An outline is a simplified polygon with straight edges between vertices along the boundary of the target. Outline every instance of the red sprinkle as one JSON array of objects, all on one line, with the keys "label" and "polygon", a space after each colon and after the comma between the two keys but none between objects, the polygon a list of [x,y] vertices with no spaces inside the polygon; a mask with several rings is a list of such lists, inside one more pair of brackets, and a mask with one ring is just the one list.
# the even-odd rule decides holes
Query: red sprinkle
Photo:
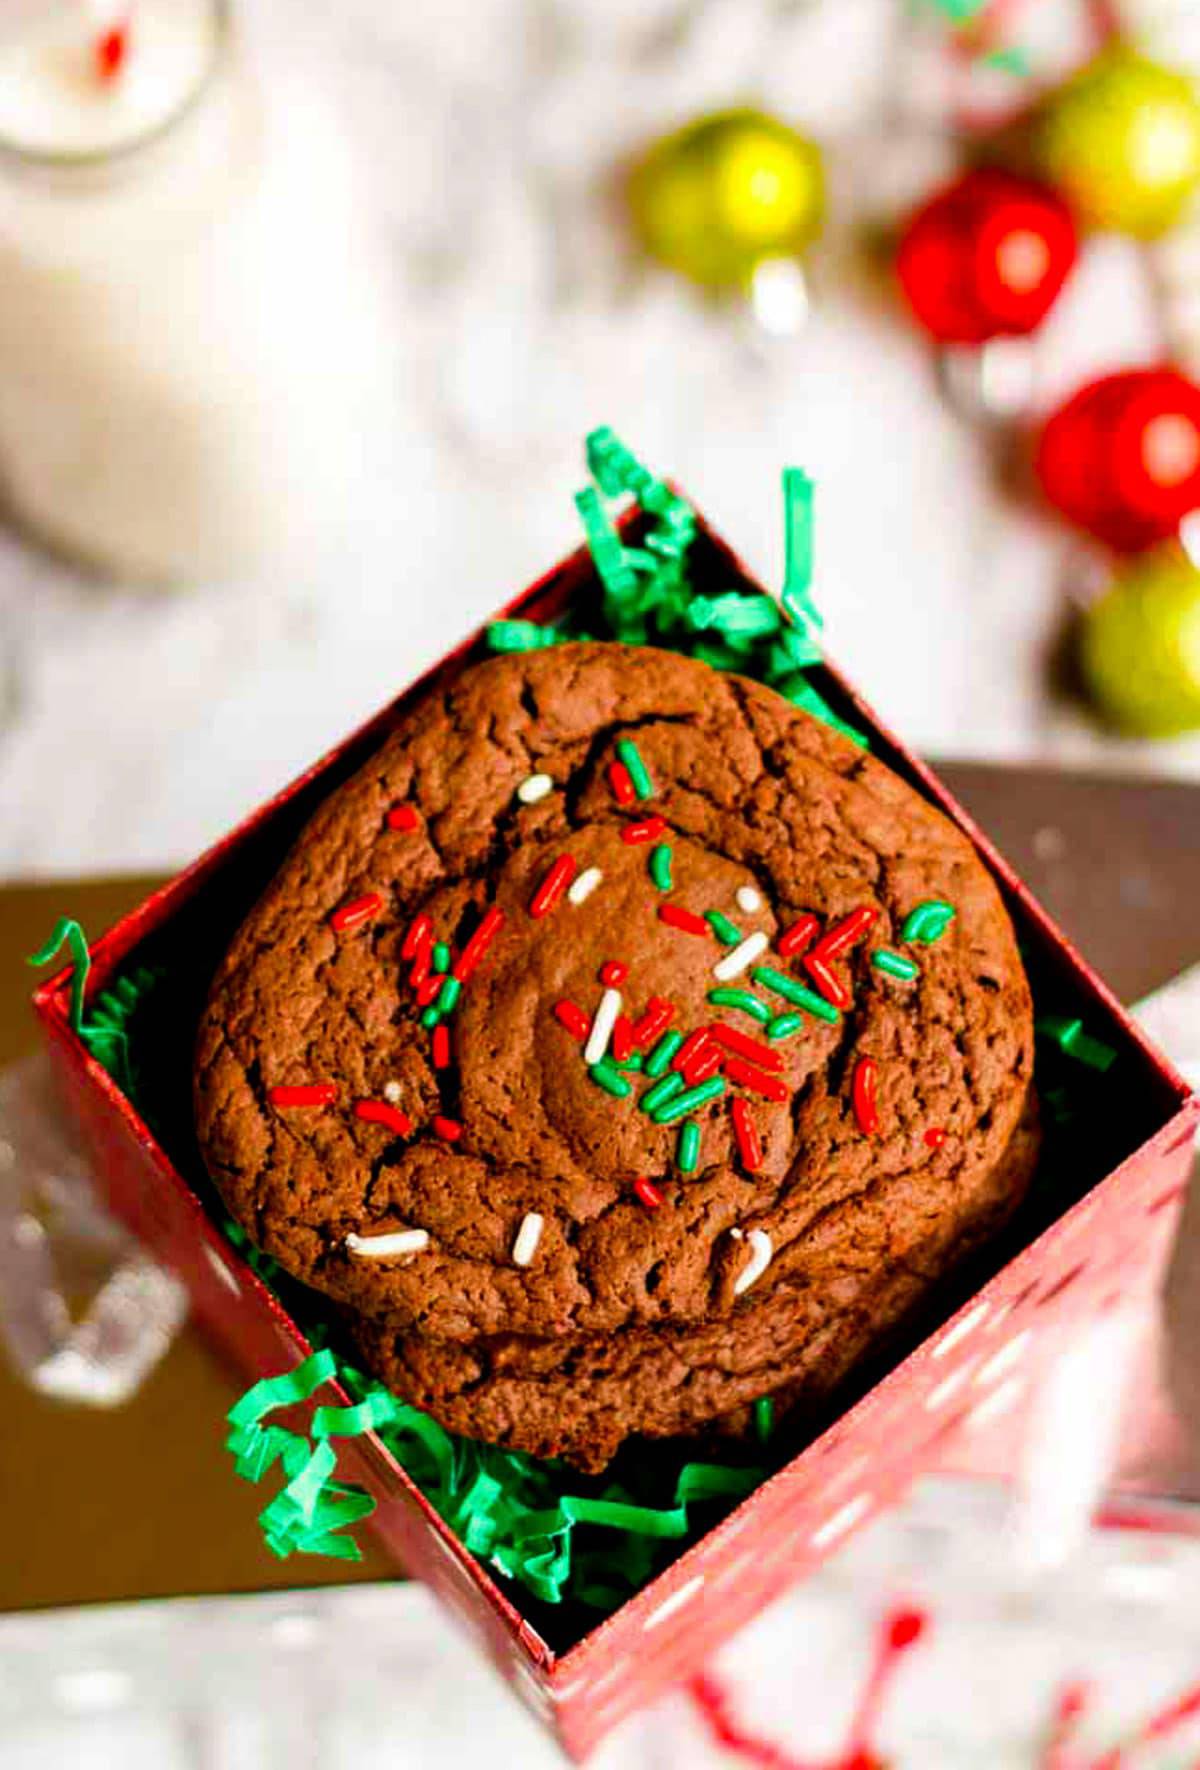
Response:
[{"label": "red sprinkle", "polygon": [[590,1019],[573,1001],[564,998],[555,1003],[552,1011],[560,1023],[577,1039],[584,1039],[590,1029]]},{"label": "red sprinkle", "polygon": [[445,979],[443,974],[427,975],[421,983],[417,990],[416,997],[418,1006],[423,1007],[430,1006],[438,994]]},{"label": "red sprinkle", "polygon": [[769,1071],[780,1071],[783,1067],[783,1056],[778,1050],[753,1038],[722,1021],[711,1024],[711,1034],[724,1048],[750,1060]]},{"label": "red sprinkle", "polygon": [[781,956],[790,957],[806,949],[816,935],[818,927],[818,918],[812,914],[804,914],[779,937],[776,946]]},{"label": "red sprinkle", "polygon": [[852,998],[848,990],[819,951],[815,949],[802,960],[804,967],[820,995],[835,1007],[844,1010],[852,1006]]},{"label": "red sprinkle", "polygon": [[426,983],[432,973],[433,955],[432,942],[426,941],[418,951],[410,969],[409,980],[411,987],[419,991]]},{"label": "red sprinkle", "polygon": [[864,1135],[873,1136],[878,1132],[879,1124],[876,1099],[877,1065],[871,1058],[860,1058],[856,1064],[852,1079],[852,1105],[859,1128]]},{"label": "red sprinkle", "polygon": [[633,1190],[641,1202],[650,1209],[657,1209],[663,1202],[663,1193],[648,1178],[640,1177],[633,1182]]},{"label": "red sprinkle", "polygon": [[619,988],[626,980],[628,976],[628,966],[624,962],[613,960],[608,960],[601,967],[599,975],[602,983],[608,987]]},{"label": "red sprinkle", "polygon": [[401,950],[401,959],[406,960],[414,958],[420,949],[431,944],[433,931],[431,918],[425,913],[417,915],[407,931]]},{"label": "red sprinkle", "polygon": [[634,1045],[633,1026],[628,1017],[621,1013],[614,1023],[611,1039],[611,1055],[618,1064],[626,1062],[633,1053]]},{"label": "red sprinkle", "polygon": [[762,1154],[761,1142],[747,1103],[742,1098],[734,1098],[731,1103],[731,1114],[735,1137],[743,1167],[750,1173],[757,1172],[761,1166]]},{"label": "red sprinkle", "polygon": [[694,1086],[715,1074],[722,1068],[723,1058],[720,1049],[714,1044],[709,1043],[702,1047],[696,1055],[683,1067],[682,1073],[687,1086]]},{"label": "red sprinkle", "polygon": [[577,871],[577,863],[571,855],[563,854],[556,859],[542,880],[529,904],[529,914],[535,918],[544,917],[555,907],[566,891]]},{"label": "red sprinkle", "polygon": [[438,1114],[432,1120],[432,1128],[439,1137],[449,1142],[458,1141],[462,1134],[462,1126],[458,1122]]},{"label": "red sprinkle", "polygon": [[383,900],[378,893],[371,892],[344,904],[332,913],[329,919],[332,927],[339,932],[350,930],[371,920],[381,909]]},{"label": "red sprinkle", "polygon": [[96,70],[102,80],[113,80],[121,70],[128,56],[130,34],[128,24],[120,24],[109,29],[96,39],[94,50]]},{"label": "red sprinkle", "polygon": [[822,937],[813,952],[817,956],[828,959],[840,956],[865,935],[878,917],[878,910],[863,905],[835,923]]},{"label": "red sprinkle", "polygon": [[943,1146],[947,1140],[948,1134],[945,1129],[938,1127],[931,1127],[925,1131],[923,1139],[926,1145],[934,1150]]},{"label": "red sprinkle", "polygon": [[432,1060],[435,1068],[444,1069],[450,1065],[450,1037],[448,1027],[444,1024],[440,1024],[433,1029],[432,1038]]},{"label": "red sprinkle", "polygon": [[323,1106],[333,1103],[338,1098],[338,1086],[331,1081],[307,1084],[274,1086],[268,1089],[268,1099],[271,1104],[281,1108]]},{"label": "red sprinkle", "polygon": [[372,1100],[360,1100],[355,1103],[354,1112],[356,1117],[366,1122],[380,1125],[403,1137],[409,1136],[413,1129],[413,1122],[405,1112],[390,1103]]},{"label": "red sprinkle", "polygon": [[388,828],[397,831],[410,832],[418,828],[420,819],[416,810],[412,805],[402,803],[394,806],[386,813],[385,822]]},{"label": "red sprinkle", "polygon": [[696,935],[712,938],[712,931],[708,923],[701,917],[679,906],[668,903],[659,906],[657,912],[659,920],[672,927]]},{"label": "red sprinkle", "polygon": [[504,922],[504,913],[493,905],[486,910],[477,927],[464,946],[462,953],[452,971],[453,978],[464,983],[471,977]]},{"label": "red sprinkle", "polygon": [[724,1072],[730,1081],[760,1095],[770,1101],[785,1102],[789,1097],[789,1089],[778,1077],[766,1075],[738,1057],[730,1055],[724,1060]]},{"label": "red sprinkle", "polygon": [[655,816],[624,824],[621,829],[622,840],[629,845],[643,844],[655,841],[667,831],[666,821],[660,816]]},{"label": "red sprinkle", "polygon": [[634,1026],[634,1041],[636,1049],[644,1049],[654,1042],[667,1029],[675,1015],[675,1006],[664,998],[652,997],[643,1016]]},{"label": "red sprinkle", "polygon": [[636,799],[636,791],[627,767],[621,761],[614,761],[608,767],[608,777],[614,794],[620,804],[626,806],[634,803]]},{"label": "red sprinkle", "polygon": [[700,1052],[711,1043],[711,1036],[707,1027],[702,1027],[689,1034],[673,1058],[670,1068],[682,1074]]}]

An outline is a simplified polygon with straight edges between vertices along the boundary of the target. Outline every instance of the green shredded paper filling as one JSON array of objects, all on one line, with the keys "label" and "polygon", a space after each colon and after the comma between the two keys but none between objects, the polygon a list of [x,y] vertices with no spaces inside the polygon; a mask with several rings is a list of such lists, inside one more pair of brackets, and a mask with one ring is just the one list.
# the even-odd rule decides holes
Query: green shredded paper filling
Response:
[{"label": "green shredded paper filling", "polygon": [[[666,483],[651,473],[606,426],[590,434],[585,451],[593,482],[577,494],[576,502],[601,589],[597,604],[587,610],[586,629],[572,610],[554,625],[508,619],[491,623],[485,634],[490,649],[501,652],[533,650],[584,637],[657,645],[757,679],[861,747],[867,747],[866,735],[839,717],[805,671],[821,664],[821,618],[812,599],[814,513],[812,481],[797,467],[784,472],[785,568],[780,600],[739,584],[700,593],[692,580],[691,553],[698,527],[695,510]],[[604,500],[632,497],[645,518],[634,541],[622,537]]]},{"label": "green shredded paper filling", "polygon": [[[362,1559],[352,1529],[376,1508],[371,1495],[337,1479],[337,1442],[371,1432],[385,1445],[468,1552],[542,1602],[609,1613],[644,1585],[682,1544],[705,1529],[764,1479],[763,1452],[774,1431],[773,1403],[765,1396],[753,1408],[754,1442],[728,1450],[728,1461],[681,1460],[687,1451],[668,1444],[621,1457],[605,1477],[586,1481],[560,1461],[540,1459],[454,1435],[341,1356],[317,1296],[290,1280],[224,1212],[202,1178],[195,1182],[230,1243],[303,1328],[316,1351],[296,1368],[256,1383],[229,1412],[226,1444],[239,1477],[277,1489],[258,1517],[268,1549],[280,1558],[301,1552],[351,1561]],[[698,522],[690,506],[642,465],[607,428],[590,435],[586,452],[593,482],[577,500],[599,581],[598,607],[587,610],[591,636],[665,645],[766,681],[861,745],[867,740],[838,718],[803,672],[820,661],[819,617],[812,603],[812,485],[797,469],[785,474],[785,575],[781,602],[737,585],[698,595],[689,584],[688,561]],[[63,916],[30,964],[48,964],[66,944],[73,964],[69,1019],[84,1044],[152,1125],[159,1120],[161,1075],[151,1072],[161,1046],[154,1020],[179,1019],[170,966],[136,964],[88,1001],[89,946],[79,923]],[[1043,1015],[1036,1027],[1053,1060],[1080,1074],[1105,1070],[1116,1055],[1076,1020]],[[568,617],[554,626],[504,619],[486,630],[491,650],[520,652],[583,636]],[[680,1097],[680,1077],[669,1076],[640,1103],[667,1121],[690,1112],[696,1092]],[[954,911],[932,900],[915,910],[903,938],[927,942],[938,938]],[[604,500],[632,495],[645,517],[631,545],[610,519]],[[739,1006],[769,1024],[768,1037],[788,1037],[798,1016],[776,1016],[749,991],[738,991]],[[1042,1092],[1057,1123],[1071,1118],[1075,1087],[1053,1074]],[[670,1031],[644,1061],[646,1076],[661,1077],[681,1036]],[[625,759],[640,794],[653,791],[637,752]],[[350,1405],[319,1393],[335,1383]],[[725,941],[739,936],[732,922],[716,932]],[[629,1086],[615,1067],[608,1083]]]}]

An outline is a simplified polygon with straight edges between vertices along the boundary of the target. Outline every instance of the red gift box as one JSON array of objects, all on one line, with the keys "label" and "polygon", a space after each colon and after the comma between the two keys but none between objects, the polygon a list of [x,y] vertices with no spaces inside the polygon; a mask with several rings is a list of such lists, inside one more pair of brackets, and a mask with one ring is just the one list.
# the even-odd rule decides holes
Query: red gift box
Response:
[{"label": "red gift box", "polygon": [[[1186,1187],[1197,1108],[1184,1082],[1154,1049],[934,775],[898,744],[833,667],[822,666],[814,680],[836,711],[869,733],[874,752],[966,830],[1005,893],[1044,1005],[1079,1015],[1119,1052],[1105,1089],[1111,1108],[1119,1077],[1119,1112],[1105,1118],[1102,1149],[1082,1134],[1080,1157],[972,1274],[947,1288],[933,1331],[913,1331],[880,1368],[864,1376],[844,1412],[787,1464],[621,1608],[564,1651],[555,1652],[514,1600],[461,1545],[382,1443],[371,1434],[341,1444],[338,1475],[363,1485],[379,1502],[370,1524],[407,1572],[430,1583],[572,1757],[581,1758],[625,1715],[689,1673],[768,1602],[900,1498],[915,1477],[936,1464],[1036,1345],[1039,1327],[1153,1289],[1161,1275]],[[69,1027],[68,971],[38,990],[35,1000],[63,1086],[92,1152],[98,1179],[115,1212],[189,1288],[196,1317],[248,1381],[292,1368],[312,1351],[299,1328],[238,1254],[142,1118]],[[373,752],[401,709],[479,650],[478,632],[366,724],[110,931],[94,948],[91,990],[102,989],[127,959],[174,944],[177,951],[218,953],[314,806]],[[503,617],[550,621],[595,584],[591,558],[582,549],[500,612]],[[759,589],[728,548],[701,522],[691,558],[695,587]],[[190,1075],[173,1081],[185,1099]]]}]

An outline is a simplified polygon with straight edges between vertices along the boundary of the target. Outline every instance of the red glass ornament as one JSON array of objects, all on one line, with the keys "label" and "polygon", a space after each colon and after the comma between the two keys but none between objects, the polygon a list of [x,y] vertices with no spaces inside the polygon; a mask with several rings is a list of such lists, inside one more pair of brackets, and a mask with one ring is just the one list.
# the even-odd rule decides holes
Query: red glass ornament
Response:
[{"label": "red glass ornament", "polygon": [[940,344],[978,346],[997,336],[1029,334],[1042,322],[1075,265],[1079,245],[1070,209],[1054,190],[1030,179],[996,169],[980,169],[966,173],[929,199],[908,221],[899,244],[896,266],[902,289],[919,324]]},{"label": "red glass ornament", "polygon": [[1035,469],[1047,500],[1068,520],[1120,552],[1135,552],[1175,535],[1183,519],[1200,505],[1200,387],[1172,368],[1162,367],[1119,372],[1088,384],[1049,417],[1036,444]]}]

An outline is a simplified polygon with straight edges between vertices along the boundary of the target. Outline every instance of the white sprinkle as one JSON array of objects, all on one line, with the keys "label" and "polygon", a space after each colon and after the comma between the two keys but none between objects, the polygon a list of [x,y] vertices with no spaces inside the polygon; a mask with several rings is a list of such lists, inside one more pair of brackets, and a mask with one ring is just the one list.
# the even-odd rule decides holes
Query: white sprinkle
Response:
[{"label": "white sprinkle", "polygon": [[544,1228],[544,1218],[540,1213],[530,1212],[524,1217],[513,1245],[512,1254],[513,1263],[520,1267],[529,1266],[535,1254]]},{"label": "white sprinkle", "polygon": [[402,1096],[402,1086],[398,1080],[392,1079],[384,1083],[383,1092],[384,1098],[391,1104],[398,1104]]},{"label": "white sprinkle", "polygon": [[[773,1248],[770,1236],[760,1229],[754,1229],[747,1232],[752,1254],[750,1262],[739,1275],[734,1284],[734,1295],[740,1295],[752,1286],[763,1274],[771,1262],[773,1255]],[[734,1229],[730,1233],[736,1239],[742,1239],[742,1231]]]},{"label": "white sprinkle", "polygon": [[611,988],[605,988],[593,1021],[584,1051],[585,1062],[589,1065],[595,1065],[604,1058],[615,1023],[621,1011],[622,999],[619,991]]},{"label": "white sprinkle", "polygon": [[766,950],[769,944],[768,934],[760,930],[749,935],[721,959],[713,968],[713,975],[718,981],[725,982],[739,975]]},{"label": "white sprinkle", "polygon": [[761,909],[763,900],[760,893],[752,886],[745,885],[738,888],[736,895],[736,901],[739,908],[746,913],[751,914]]},{"label": "white sprinkle", "polygon": [[346,1236],[344,1246],[350,1254],[360,1258],[385,1258],[423,1251],[428,1246],[430,1238],[428,1232],[422,1229],[409,1229],[397,1232],[365,1237],[352,1232]]},{"label": "white sprinkle", "polygon": [[593,866],[583,870],[569,888],[567,894],[569,902],[575,905],[583,903],[601,881],[603,875],[598,867]]},{"label": "white sprinkle", "polygon": [[553,790],[554,784],[552,777],[545,773],[535,773],[521,782],[517,789],[517,797],[522,803],[531,804],[538,802]]}]

